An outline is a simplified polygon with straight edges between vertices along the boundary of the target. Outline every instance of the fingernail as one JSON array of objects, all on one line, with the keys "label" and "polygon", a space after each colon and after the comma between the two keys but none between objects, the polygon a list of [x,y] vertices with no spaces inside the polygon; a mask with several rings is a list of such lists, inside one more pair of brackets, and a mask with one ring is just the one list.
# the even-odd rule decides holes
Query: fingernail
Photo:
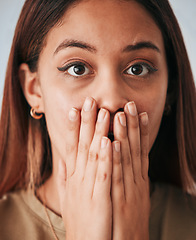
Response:
[{"label": "fingernail", "polygon": [[119,119],[122,126],[125,127],[126,127],[126,118],[124,113],[120,113],[119,115]]},{"label": "fingernail", "polygon": [[129,112],[132,116],[136,116],[137,115],[137,111],[136,106],[134,102],[130,102],[129,104],[128,102],[128,108]]},{"label": "fingernail", "polygon": [[116,141],[117,142],[114,142],[115,151],[118,152],[120,152],[120,142]]},{"label": "fingernail", "polygon": [[88,97],[85,99],[84,106],[83,107],[84,111],[90,111],[92,107],[93,103],[93,102],[92,98]]},{"label": "fingernail", "polygon": [[143,125],[146,126],[148,123],[148,116],[146,112],[140,114],[140,119]]},{"label": "fingernail", "polygon": [[108,142],[108,139],[106,137],[102,137],[101,143],[101,147],[102,149],[106,147]]},{"label": "fingernail", "polygon": [[73,108],[69,111],[69,119],[74,122],[75,121],[77,120],[78,113],[77,109]]},{"label": "fingernail", "polygon": [[103,122],[106,114],[106,110],[104,109],[100,109],[98,116],[98,120],[97,121],[99,122]]}]

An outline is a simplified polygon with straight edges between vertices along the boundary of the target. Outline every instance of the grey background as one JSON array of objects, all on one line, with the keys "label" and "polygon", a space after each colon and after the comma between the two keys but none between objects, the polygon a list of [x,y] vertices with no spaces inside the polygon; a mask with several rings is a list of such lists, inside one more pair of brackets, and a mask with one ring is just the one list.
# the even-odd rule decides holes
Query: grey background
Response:
[{"label": "grey background", "polygon": [[[0,0],[0,104],[2,99],[3,88],[5,75],[8,58],[13,36],[16,23],[22,7],[24,0]],[[180,24],[184,37],[190,59],[195,80],[196,78],[196,0],[169,0],[172,6]]]}]

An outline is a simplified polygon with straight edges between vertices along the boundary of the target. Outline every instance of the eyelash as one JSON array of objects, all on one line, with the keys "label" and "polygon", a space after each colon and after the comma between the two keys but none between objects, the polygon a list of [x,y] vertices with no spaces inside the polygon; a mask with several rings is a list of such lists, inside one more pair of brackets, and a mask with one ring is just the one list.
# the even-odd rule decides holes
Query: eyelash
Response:
[{"label": "eyelash", "polygon": [[83,75],[73,76],[67,72],[71,67],[78,66],[82,66],[86,68],[84,69],[88,69],[90,73],[91,71],[89,69],[91,68],[91,66],[87,66],[89,67],[86,66],[87,64],[80,61],[74,61],[76,62],[72,62],[63,67],[60,68],[60,67],[57,68],[58,70],[67,74],[73,77],[77,78],[82,77],[87,75],[88,74]]},{"label": "eyelash", "polygon": [[[57,67],[58,70],[67,74],[75,78],[83,77],[89,74],[89,72],[91,73],[93,72],[88,69],[92,68],[89,65],[80,61],[74,61],[76,62],[72,62],[63,67]],[[122,72],[125,74],[129,76],[138,77],[146,77],[147,74],[150,74],[155,72],[159,70],[157,69],[149,64],[148,64],[145,62],[137,62],[128,67]],[[89,70],[90,71],[86,74],[78,75],[74,75],[74,76],[67,72],[71,67],[75,67],[73,66],[82,66],[86,69],[84,70]],[[139,75],[131,74],[127,73],[128,70],[134,67],[135,66],[142,66],[142,70],[144,70],[144,66],[146,68],[148,72],[143,75]],[[87,68],[86,64],[87,65],[89,66]]]},{"label": "eyelash", "polygon": [[[126,74],[130,76],[131,75],[135,77],[145,77],[145,75],[153,73],[157,71],[158,71],[158,69],[149,64],[145,62],[137,62],[128,67],[126,69],[124,72]],[[142,66],[142,70],[144,66],[146,68],[148,72],[146,74],[142,75],[128,74],[127,71],[132,68],[135,66],[135,67],[138,66]]]}]

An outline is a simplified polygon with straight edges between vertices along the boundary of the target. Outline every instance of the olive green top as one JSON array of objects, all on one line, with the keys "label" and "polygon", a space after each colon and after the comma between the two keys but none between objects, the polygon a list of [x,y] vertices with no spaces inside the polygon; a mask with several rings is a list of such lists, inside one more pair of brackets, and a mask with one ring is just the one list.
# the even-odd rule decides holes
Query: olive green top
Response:
[{"label": "olive green top", "polygon": [[[151,211],[149,228],[150,234],[150,240],[196,240],[196,199],[191,198],[189,195],[184,196],[181,190],[175,187],[162,184],[155,184],[151,198]],[[0,201],[0,240],[35,240],[54,239],[53,233],[52,233],[44,207],[42,204],[33,193],[31,190],[27,191],[22,190],[5,195]],[[47,210],[51,221],[59,240],[65,239],[65,231],[62,218],[48,209]]]}]

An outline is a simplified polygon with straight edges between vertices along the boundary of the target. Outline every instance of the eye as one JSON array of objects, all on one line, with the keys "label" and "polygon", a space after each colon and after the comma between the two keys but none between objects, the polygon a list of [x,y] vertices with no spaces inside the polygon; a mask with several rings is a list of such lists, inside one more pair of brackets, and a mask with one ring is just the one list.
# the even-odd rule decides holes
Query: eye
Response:
[{"label": "eye", "polygon": [[85,65],[81,64],[76,64],[78,65],[74,65],[69,68],[68,69],[67,71],[70,75],[75,76],[83,76],[89,73],[90,72],[89,70]]},{"label": "eye", "polygon": [[143,76],[149,73],[150,72],[154,72],[158,70],[154,68],[149,65],[150,64],[144,63],[138,63],[136,64],[135,64],[130,67],[126,70],[126,74],[128,74],[136,76]]},{"label": "eye", "polygon": [[86,65],[80,62],[74,62],[76,63],[72,63],[68,64],[65,66],[61,68],[58,68],[59,71],[66,72],[70,75],[75,77],[84,76],[90,73],[90,72],[89,68],[85,66]]}]

